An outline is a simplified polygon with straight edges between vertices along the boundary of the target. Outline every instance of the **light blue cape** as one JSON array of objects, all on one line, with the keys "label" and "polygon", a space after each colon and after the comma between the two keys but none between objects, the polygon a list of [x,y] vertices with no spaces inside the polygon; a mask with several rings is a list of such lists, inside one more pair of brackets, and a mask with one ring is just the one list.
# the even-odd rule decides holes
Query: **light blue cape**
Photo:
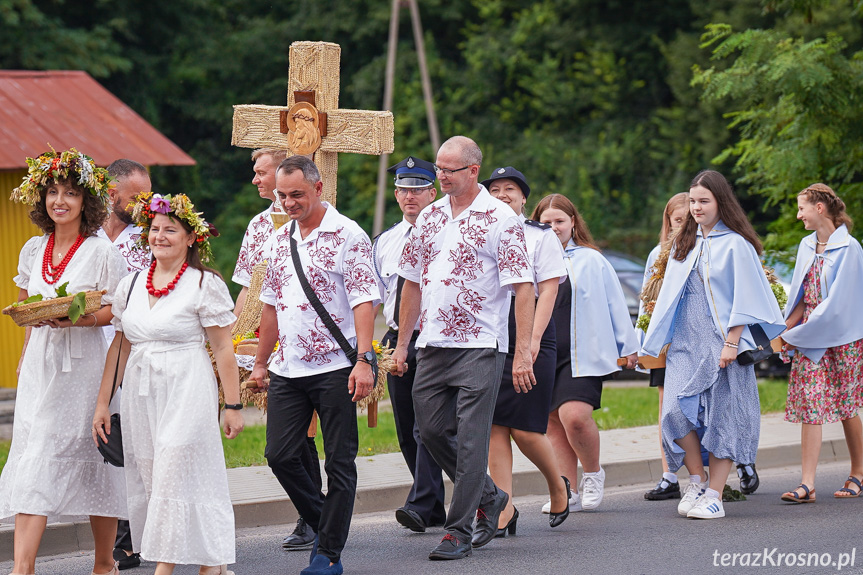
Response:
[{"label": "light blue cape", "polygon": [[[823,300],[810,314],[805,324],[799,324],[781,335],[785,341],[797,347],[801,353],[814,362],[819,362],[828,348],[844,345],[863,338],[863,307],[859,304],[863,293],[863,249],[858,241],[848,233],[847,227],[843,224],[832,233],[822,255],[824,261],[820,281]],[[803,296],[803,282],[816,257],[816,235],[814,232],[802,240],[798,250],[786,313],[786,319]]]},{"label": "light blue cape", "polygon": [[[739,341],[738,353],[756,348],[748,326],[752,324],[759,324],[771,340],[785,329],[783,318],[757,253],[752,245],[741,236],[729,229],[720,219],[704,240],[699,226],[695,245],[682,263],[674,258],[674,248],[669,259],[660,293],[654,310],[643,346],[646,355],[658,357],[663,347],[671,341],[677,309],[688,277],[700,255],[704,258],[704,282],[712,320],[723,338],[727,338],[729,328],[745,325]],[[699,341],[690,343],[699,346]]]}]

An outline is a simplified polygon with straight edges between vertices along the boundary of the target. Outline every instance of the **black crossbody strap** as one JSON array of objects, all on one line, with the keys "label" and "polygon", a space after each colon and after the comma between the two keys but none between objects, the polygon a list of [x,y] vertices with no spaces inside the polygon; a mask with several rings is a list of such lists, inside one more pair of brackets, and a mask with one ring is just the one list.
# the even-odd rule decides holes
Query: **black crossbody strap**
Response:
[{"label": "black crossbody strap", "polygon": [[[120,358],[124,336],[124,332],[121,330],[121,337],[120,348],[118,351],[117,362],[115,367],[115,371],[111,396],[109,403],[113,398],[116,392],[118,385],[117,381],[119,369]],[[134,276],[127,295],[126,306],[128,307],[129,300],[134,286],[140,271],[137,271]],[[123,385],[121,381],[120,386]]]},{"label": "black crossbody strap", "polygon": [[296,228],[296,221],[292,220],[289,231],[291,255],[296,274],[306,296],[308,300],[324,324],[333,336],[352,364],[355,364],[357,360],[357,350],[351,346],[340,329],[327,311],[310,285],[302,268],[298,250],[298,246],[293,234]]}]

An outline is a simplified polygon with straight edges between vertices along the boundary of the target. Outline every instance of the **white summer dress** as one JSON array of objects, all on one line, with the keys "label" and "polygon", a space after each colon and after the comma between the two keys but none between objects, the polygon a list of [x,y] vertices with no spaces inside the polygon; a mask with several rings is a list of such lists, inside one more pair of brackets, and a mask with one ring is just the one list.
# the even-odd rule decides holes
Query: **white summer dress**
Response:
[{"label": "white summer dress", "polygon": [[[63,328],[33,327],[22,362],[15,407],[12,442],[8,459],[0,478],[0,519],[6,523],[19,513],[47,516],[49,522],[82,520],[87,516],[126,517],[126,493],[122,469],[105,464],[93,442],[91,428],[108,347],[100,327],[77,327]],[[101,302],[106,305],[112,304],[116,287],[126,271],[125,262],[109,241],[89,236],[74,254],[57,285],[69,282],[68,293],[106,289]],[[30,238],[21,251],[15,284],[32,295],[56,297],[55,287],[44,281],[41,271],[44,252],[49,235]]]},{"label": "white summer dress", "polygon": [[218,390],[211,362],[205,347],[205,327],[231,325],[235,320],[232,301],[225,283],[212,273],[202,272],[189,267],[168,295],[162,297],[150,308],[145,271],[138,276],[127,305],[126,298],[134,273],[120,281],[113,310],[115,329],[123,332],[132,345],[124,377],[121,414],[131,536],[134,550],[147,560],[179,564],[219,565],[235,563],[234,517],[229,492],[218,418]]}]

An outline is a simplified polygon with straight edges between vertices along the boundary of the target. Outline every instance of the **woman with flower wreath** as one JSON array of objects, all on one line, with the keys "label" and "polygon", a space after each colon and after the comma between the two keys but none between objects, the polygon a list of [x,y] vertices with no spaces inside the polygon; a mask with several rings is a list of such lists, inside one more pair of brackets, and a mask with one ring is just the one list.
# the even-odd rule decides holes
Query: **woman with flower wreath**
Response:
[{"label": "woman with flower wreath", "polygon": [[859,242],[849,234],[852,222],[845,210],[845,204],[830,187],[816,182],[797,195],[798,210],[797,217],[811,233],[800,242],[786,313],[787,331],[781,335],[785,342],[783,355],[792,354],[785,420],[801,424],[802,480],[797,488],[782,494],[781,499],[794,503],[814,502],[816,497],[814,482],[821,444],[823,424],[841,421],[850,457],[850,473],[843,487],[833,493],[836,498],[860,498],[863,479],[863,426],[858,411],[863,405],[863,315],[857,302],[863,290],[863,251]]},{"label": "woman with flower wreath", "polygon": [[[755,343],[750,326],[758,324],[770,339],[785,329],[780,310],[759,258],[761,243],[726,179],[717,171],[703,170],[691,181],[689,192],[690,215],[674,239],[661,290],[655,305],[643,346],[648,355],[658,357],[663,347],[668,344],[662,417],[662,440],[670,470],[676,472],[685,464],[691,478],[676,510],[681,516],[697,519],[715,519],[726,516],[721,498],[733,462],[755,462],[760,430],[760,404],[753,365],[740,365],[737,353],[754,349]],[[709,454],[709,482],[702,461],[702,444]]]},{"label": "woman with flower wreath", "polygon": [[90,426],[108,347],[100,327],[109,324],[116,286],[127,270],[120,255],[110,242],[95,236],[107,215],[109,177],[106,170],[95,167],[92,159],[72,149],[59,153],[53,151],[27,160],[28,174],[12,194],[12,200],[32,206],[30,218],[45,234],[29,239],[20,253],[16,284],[20,289],[19,301],[38,295],[53,299],[63,285],[70,295],[81,291],[106,290],[101,309],[72,323],[69,318],[47,320],[27,329],[20,363],[12,442],[7,462],[0,477],[0,520],[15,519],[13,574],[34,574],[36,554],[48,521],[73,521],[89,515],[95,546],[93,574],[117,573],[112,553],[118,518],[126,515],[125,489],[122,470],[104,464],[101,454],[91,445]]},{"label": "woman with flower wreath", "polygon": [[229,290],[218,273],[202,264],[211,258],[208,238],[215,233],[185,195],[164,196],[142,193],[137,198],[132,218],[142,229],[140,243],[149,248],[154,258],[148,272],[124,277],[117,289],[112,321],[118,332],[110,348],[93,423],[93,440],[104,439],[111,433],[109,404],[118,354],[124,370],[121,416],[129,515],[133,547],[143,558],[157,562],[156,575],[171,575],[176,564],[200,564],[200,575],[226,574],[226,564],[235,562],[234,518],[218,424],[218,389],[205,343],[208,339],[222,380],[225,398],[224,433],[232,439],[243,429],[237,367],[229,329],[235,319]]}]

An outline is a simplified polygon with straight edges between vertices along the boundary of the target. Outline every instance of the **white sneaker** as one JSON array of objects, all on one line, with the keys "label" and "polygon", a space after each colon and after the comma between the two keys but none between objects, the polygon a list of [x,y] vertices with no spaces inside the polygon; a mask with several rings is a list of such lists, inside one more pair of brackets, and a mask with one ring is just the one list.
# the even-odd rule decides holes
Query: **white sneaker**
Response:
[{"label": "white sneaker", "polygon": [[707,481],[700,483],[696,483],[691,480],[684,491],[680,502],[678,506],[678,514],[687,518],[689,512],[694,508],[700,499],[708,485]]},{"label": "white sneaker", "polygon": [[721,498],[709,495],[704,495],[698,499],[694,507],[685,515],[689,518],[702,519],[712,519],[725,517],[724,509]]},{"label": "white sneaker", "polygon": [[[577,512],[582,511],[582,506],[580,494],[570,491],[569,506],[570,512]],[[549,500],[542,508],[542,513],[549,514],[551,507],[551,501]]]},{"label": "white sneaker", "polygon": [[591,510],[597,508],[602,501],[604,493],[604,483],[606,476],[604,471],[601,467],[598,472],[592,473],[583,473],[580,491],[582,495],[582,505],[584,510]]}]

